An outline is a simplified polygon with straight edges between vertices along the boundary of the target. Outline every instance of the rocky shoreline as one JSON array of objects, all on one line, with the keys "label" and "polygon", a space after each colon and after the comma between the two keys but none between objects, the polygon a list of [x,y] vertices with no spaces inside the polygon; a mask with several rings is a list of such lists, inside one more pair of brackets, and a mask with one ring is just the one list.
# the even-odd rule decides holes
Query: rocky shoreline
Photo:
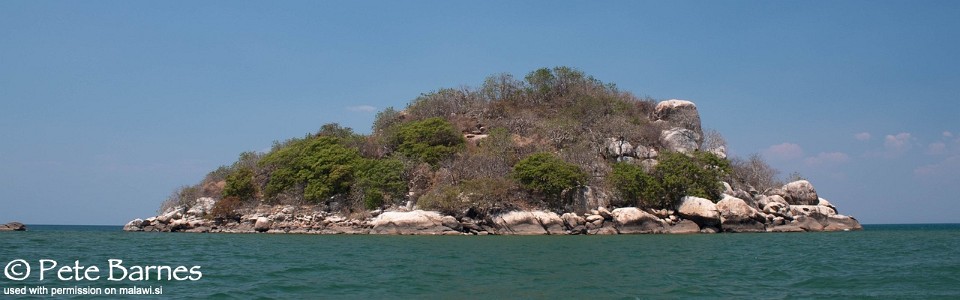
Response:
[{"label": "rocky shoreline", "polygon": [[[215,220],[208,216],[216,200],[209,198],[200,198],[190,207],[183,206],[175,207],[155,217],[132,220],[124,226],[124,231],[156,232],[245,233],[352,234],[435,235],[548,235],[607,234],[681,234],[735,232],[806,232],[862,230],[860,223],[853,217],[841,215],[829,201],[818,197],[809,182],[798,181],[790,183],[768,195],[752,196],[741,191],[728,190],[718,202],[696,197],[684,197],[675,210],[626,207],[610,209],[600,207],[580,214],[569,212],[560,214],[544,210],[514,211],[483,217],[452,216],[430,211],[396,208],[386,211],[370,211],[363,217],[351,217],[325,211],[314,205],[261,205],[243,210],[240,218],[229,220]],[[730,195],[742,193],[744,199]]]}]

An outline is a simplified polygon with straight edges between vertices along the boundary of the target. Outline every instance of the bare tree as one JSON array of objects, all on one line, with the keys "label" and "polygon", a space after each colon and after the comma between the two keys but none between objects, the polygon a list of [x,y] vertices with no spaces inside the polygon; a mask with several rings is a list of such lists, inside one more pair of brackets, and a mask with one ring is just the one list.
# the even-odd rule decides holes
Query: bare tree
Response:
[{"label": "bare tree", "polygon": [[750,155],[747,159],[735,158],[731,160],[732,178],[732,183],[737,188],[746,190],[755,189],[760,192],[764,192],[767,190],[781,186],[783,184],[777,178],[779,171],[765,162],[760,154],[755,153]]},{"label": "bare tree", "polygon": [[704,134],[703,141],[701,145],[701,149],[706,150],[710,150],[722,148],[726,149],[727,143],[724,137],[717,130],[711,129],[705,129]]}]

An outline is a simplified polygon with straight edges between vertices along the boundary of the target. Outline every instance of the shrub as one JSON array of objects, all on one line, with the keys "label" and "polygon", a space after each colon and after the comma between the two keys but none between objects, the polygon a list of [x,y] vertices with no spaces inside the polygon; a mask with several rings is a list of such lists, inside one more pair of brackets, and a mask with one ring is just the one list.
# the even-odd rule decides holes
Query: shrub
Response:
[{"label": "shrub", "polygon": [[420,197],[417,201],[417,206],[423,209],[438,211],[445,214],[455,214],[465,207],[465,203],[460,200],[460,190],[457,186],[446,184],[435,186]]},{"label": "shrub", "polygon": [[613,167],[610,177],[611,182],[617,189],[628,205],[659,207],[663,205],[654,201],[647,202],[643,200],[654,200],[659,199],[659,195],[663,192],[660,183],[652,176],[644,172],[643,168],[637,165],[626,163],[617,163]]},{"label": "shrub", "polygon": [[471,209],[477,213],[482,214],[490,213],[492,209],[499,207],[503,208],[514,206],[513,199],[520,199],[519,194],[521,194],[517,187],[511,180],[504,178],[480,178],[465,181],[458,185],[444,184],[435,187],[419,198],[417,204],[421,209],[435,210],[445,214],[458,216]]},{"label": "shrub", "polygon": [[251,168],[245,167],[241,167],[226,177],[226,184],[222,192],[222,198],[234,197],[238,198],[242,201],[250,201],[255,198],[257,191],[253,181],[255,176]]},{"label": "shrub", "polygon": [[402,162],[396,159],[374,160],[362,160],[359,166],[356,175],[356,183],[355,187],[361,189],[364,200],[364,206],[368,209],[374,209],[381,206],[386,203],[396,202],[403,199],[408,190],[407,183],[404,177],[404,167]]},{"label": "shrub", "polygon": [[339,139],[327,136],[297,141],[268,154],[260,161],[263,166],[272,169],[265,190],[266,196],[271,197],[298,186],[303,186],[303,195],[306,200],[317,202],[331,196],[348,192],[353,181],[354,172],[361,158],[357,150],[341,145]]},{"label": "shrub", "polygon": [[451,156],[464,148],[465,141],[461,134],[447,121],[438,117],[403,124],[399,129],[397,134],[398,142],[398,151],[407,156],[435,166],[438,162]]},{"label": "shrub", "polygon": [[238,197],[234,196],[230,196],[222,199],[216,202],[211,210],[210,215],[214,219],[239,221],[241,215],[237,210],[242,207],[243,201]]},{"label": "shrub", "polygon": [[683,196],[694,196],[718,201],[722,185],[721,181],[729,171],[729,163],[713,154],[708,152],[696,152],[691,156],[674,152],[665,152],[659,156],[659,163],[654,172],[654,176],[662,186],[662,196],[658,199],[650,199],[663,208],[673,207]]},{"label": "shrub", "polygon": [[673,208],[680,199],[685,196],[695,196],[710,199],[718,200],[720,195],[721,181],[729,171],[729,165],[726,161],[709,152],[697,152],[692,156],[674,152],[666,152],[661,154],[659,163],[651,175],[644,173],[641,167],[624,163],[615,165],[611,175],[611,183],[616,186],[621,195],[629,201],[637,201],[638,205],[655,208]]},{"label": "shrub", "polygon": [[581,185],[586,182],[587,176],[580,168],[573,164],[568,163],[549,153],[541,152],[529,156],[521,160],[515,165],[511,174],[514,179],[523,187],[541,194],[547,198],[548,203],[559,206],[560,196],[564,190]]}]

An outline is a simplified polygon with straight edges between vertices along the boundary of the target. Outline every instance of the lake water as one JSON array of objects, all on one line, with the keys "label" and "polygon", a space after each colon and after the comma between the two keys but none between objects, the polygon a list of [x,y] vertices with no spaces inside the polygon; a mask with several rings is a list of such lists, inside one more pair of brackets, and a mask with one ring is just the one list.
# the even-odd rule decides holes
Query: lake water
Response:
[{"label": "lake water", "polygon": [[[6,268],[0,276],[0,297],[25,297],[11,294],[43,286],[34,293],[75,293],[82,290],[103,295],[69,296],[79,298],[118,298],[106,293],[130,292],[135,287],[162,294],[162,298],[210,298],[214,299],[253,298],[358,298],[445,299],[450,298],[521,299],[752,298],[960,298],[960,224],[941,225],[868,225],[860,232],[667,235],[573,236],[347,236],[247,234],[127,233],[114,226],[29,226],[28,232],[0,232],[0,265]],[[179,265],[185,267],[177,275],[184,280],[167,279]],[[171,266],[159,274],[147,266]],[[62,278],[58,278],[57,269],[68,266]],[[200,275],[182,271],[194,267]],[[82,273],[96,265],[97,272]],[[76,273],[76,261],[84,268]],[[25,276],[26,263],[31,273]],[[22,281],[11,279],[26,276]]]}]

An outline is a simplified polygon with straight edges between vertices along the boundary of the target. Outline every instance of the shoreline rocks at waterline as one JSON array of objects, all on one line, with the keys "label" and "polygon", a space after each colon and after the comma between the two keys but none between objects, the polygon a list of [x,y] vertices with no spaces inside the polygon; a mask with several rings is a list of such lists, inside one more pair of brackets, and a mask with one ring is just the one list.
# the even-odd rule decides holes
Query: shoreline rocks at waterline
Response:
[{"label": "shoreline rocks at waterline", "polygon": [[325,211],[314,205],[261,205],[243,210],[240,217],[229,220],[211,218],[207,212],[212,204],[209,198],[199,198],[193,207],[177,206],[155,217],[133,220],[124,226],[124,231],[169,232],[350,234],[424,235],[524,235],[631,234],[669,234],[761,232],[802,232],[862,230],[861,224],[853,217],[838,214],[836,208],[827,200],[817,197],[817,203],[792,205],[780,195],[761,196],[759,201],[747,201],[725,193],[722,199],[715,203],[707,199],[684,196],[675,210],[623,207],[610,209],[602,206],[580,214],[573,212],[559,213],[543,210],[517,210],[483,217],[449,216],[436,211],[410,210],[401,207],[392,210],[368,212],[361,217],[350,217]]}]

